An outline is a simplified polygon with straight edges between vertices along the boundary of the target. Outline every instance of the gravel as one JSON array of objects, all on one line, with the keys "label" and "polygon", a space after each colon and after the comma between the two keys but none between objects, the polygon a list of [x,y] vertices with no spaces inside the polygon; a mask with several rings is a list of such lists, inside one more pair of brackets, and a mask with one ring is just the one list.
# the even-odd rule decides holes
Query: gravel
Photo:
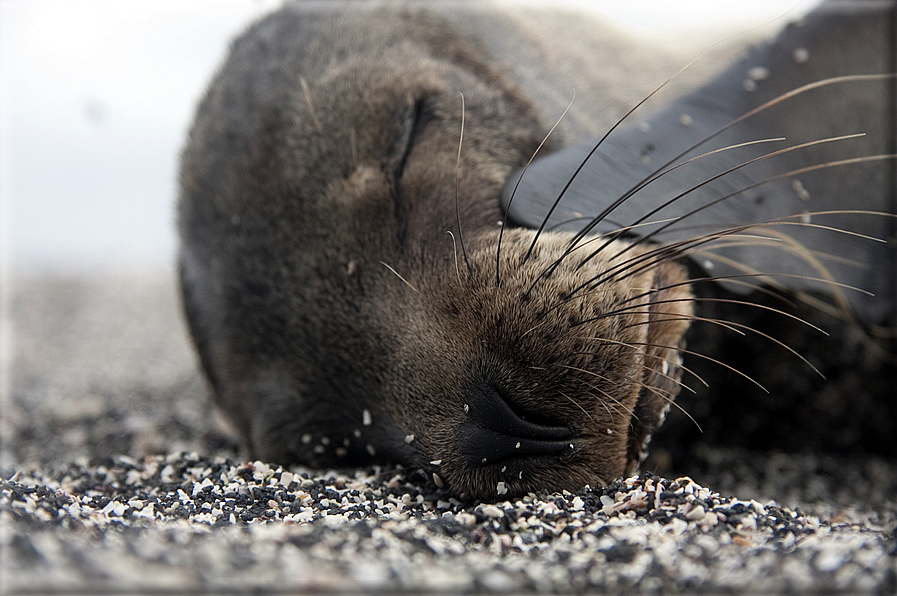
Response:
[{"label": "gravel", "polygon": [[3,410],[4,458],[0,470],[0,588],[4,593],[283,592],[576,592],[592,590],[627,592],[897,592],[897,464],[888,458],[750,451],[709,445],[697,448],[687,470],[663,470],[665,478],[647,473],[604,488],[585,488],[575,494],[541,494],[490,503],[456,501],[421,471],[397,469],[309,470],[241,460],[237,446],[216,421],[183,329],[170,272],[130,269],[91,275],[28,274],[16,277],[12,307],[16,335],[10,394]]},{"label": "gravel", "polygon": [[827,518],[770,503],[724,496],[685,477],[669,480],[649,474],[618,481],[606,488],[585,488],[576,493],[530,494],[518,500],[489,503],[461,502],[438,490],[420,471],[372,469],[320,472],[178,452],[136,460],[122,455],[93,466],[84,461],[54,471],[20,467],[0,487],[0,513],[5,527],[3,572],[9,592],[64,591],[75,585],[87,590],[137,591],[167,589],[216,591],[233,587],[299,591],[415,590],[460,591],[575,591],[595,588],[642,591],[742,590],[759,591],[893,591],[897,586],[897,552],[892,535],[876,515],[847,513]]}]

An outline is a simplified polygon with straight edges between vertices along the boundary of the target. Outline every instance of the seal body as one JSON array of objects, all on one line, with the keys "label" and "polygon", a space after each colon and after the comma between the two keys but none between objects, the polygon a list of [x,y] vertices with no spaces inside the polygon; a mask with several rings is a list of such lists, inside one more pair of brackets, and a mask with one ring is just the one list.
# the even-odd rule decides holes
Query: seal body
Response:
[{"label": "seal body", "polygon": [[416,6],[296,3],[260,20],[236,41],[200,105],[182,159],[178,221],[181,244],[179,267],[186,318],[216,402],[235,424],[251,456],[282,463],[334,466],[386,461],[430,469],[436,482],[458,493],[481,497],[602,484],[634,470],[679,388],[679,348],[693,311],[684,271],[661,250],[615,241],[591,259],[571,245],[572,233],[503,228],[500,195],[507,178],[533,155],[549,129],[534,104],[483,44],[447,18]]}]

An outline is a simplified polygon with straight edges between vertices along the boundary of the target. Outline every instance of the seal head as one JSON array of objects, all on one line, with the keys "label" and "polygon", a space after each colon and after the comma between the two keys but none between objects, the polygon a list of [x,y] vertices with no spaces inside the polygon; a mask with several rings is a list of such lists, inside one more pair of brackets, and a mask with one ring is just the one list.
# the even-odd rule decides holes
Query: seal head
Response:
[{"label": "seal head", "polygon": [[435,481],[460,494],[482,497],[603,484],[633,470],[678,390],[678,348],[692,311],[683,271],[661,250],[615,242],[587,261],[568,233],[501,228],[500,194],[507,177],[533,154],[547,131],[529,101],[486,58],[482,47],[421,10],[356,7],[347,12],[290,5],[257,23],[238,40],[200,105],[182,160],[179,214],[181,285],[187,320],[215,401],[234,423],[253,458],[323,467],[390,462],[431,469]]}]

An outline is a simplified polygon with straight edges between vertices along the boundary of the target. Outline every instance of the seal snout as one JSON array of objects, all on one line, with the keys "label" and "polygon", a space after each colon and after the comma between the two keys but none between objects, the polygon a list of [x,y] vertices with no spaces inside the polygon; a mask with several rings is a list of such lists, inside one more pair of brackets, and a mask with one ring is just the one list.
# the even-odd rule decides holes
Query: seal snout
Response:
[{"label": "seal snout", "polygon": [[513,410],[496,389],[489,385],[483,385],[474,388],[468,392],[465,405],[466,420],[459,432],[460,450],[467,464],[473,466],[491,465],[505,458],[559,454],[570,450],[572,432],[568,427],[551,424],[541,424],[529,421]]}]

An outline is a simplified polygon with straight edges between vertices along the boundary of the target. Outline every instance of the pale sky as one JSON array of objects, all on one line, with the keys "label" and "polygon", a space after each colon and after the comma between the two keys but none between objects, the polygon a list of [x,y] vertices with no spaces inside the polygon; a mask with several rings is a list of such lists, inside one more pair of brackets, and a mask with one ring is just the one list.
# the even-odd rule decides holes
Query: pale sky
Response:
[{"label": "pale sky", "polygon": [[[279,0],[154,0],[150,2],[115,0],[0,0],[0,253],[21,268],[42,264],[90,267],[118,263],[164,264],[173,260],[175,242],[173,217],[177,156],[198,97],[225,53],[227,41],[254,18],[281,4]],[[781,15],[793,4],[779,0],[728,1],[666,0],[567,0],[557,3],[600,13],[623,29],[654,39],[693,30],[720,31],[720,38],[735,29],[749,29]],[[797,10],[804,13],[814,2],[804,1]]]}]

